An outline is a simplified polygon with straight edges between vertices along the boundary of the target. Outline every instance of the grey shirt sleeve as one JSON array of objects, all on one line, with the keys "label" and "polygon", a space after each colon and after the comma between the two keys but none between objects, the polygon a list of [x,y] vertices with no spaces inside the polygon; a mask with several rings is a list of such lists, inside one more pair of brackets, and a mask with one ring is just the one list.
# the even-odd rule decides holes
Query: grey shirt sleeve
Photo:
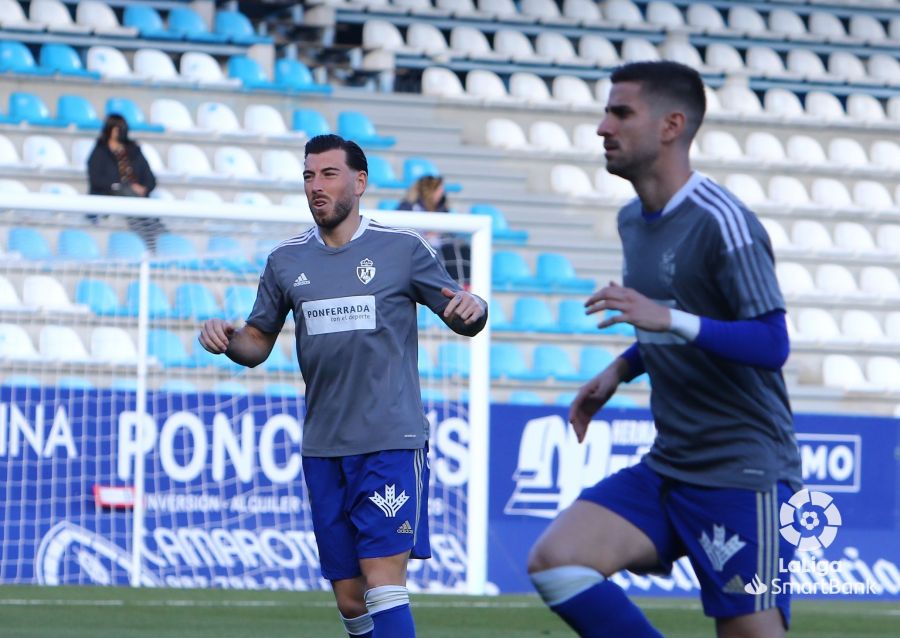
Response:
[{"label": "grey shirt sleeve", "polygon": [[775,273],[773,252],[767,235],[762,225],[753,214],[749,213],[742,216],[743,228],[735,235],[744,241],[723,242],[722,249],[716,271],[716,277],[724,298],[728,300],[736,319],[749,319],[777,310],[785,310],[785,303]]},{"label": "grey shirt sleeve", "polygon": [[272,255],[270,255],[263,273],[260,278],[256,300],[250,315],[247,319],[247,323],[266,333],[278,333],[283,326],[287,315],[291,308],[279,284],[272,262]]}]

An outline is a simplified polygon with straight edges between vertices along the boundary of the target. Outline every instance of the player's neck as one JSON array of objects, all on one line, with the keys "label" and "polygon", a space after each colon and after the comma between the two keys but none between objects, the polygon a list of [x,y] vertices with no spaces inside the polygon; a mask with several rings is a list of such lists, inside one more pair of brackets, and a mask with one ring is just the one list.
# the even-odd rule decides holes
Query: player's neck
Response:
[{"label": "player's neck", "polygon": [[358,209],[355,209],[336,227],[329,229],[319,227],[319,232],[322,239],[326,246],[337,248],[344,246],[351,240],[361,224],[362,219]]},{"label": "player's neck", "polygon": [[681,189],[691,176],[692,170],[688,157],[686,155],[676,161],[660,162],[644,175],[631,181],[645,211],[661,211],[676,193]]}]

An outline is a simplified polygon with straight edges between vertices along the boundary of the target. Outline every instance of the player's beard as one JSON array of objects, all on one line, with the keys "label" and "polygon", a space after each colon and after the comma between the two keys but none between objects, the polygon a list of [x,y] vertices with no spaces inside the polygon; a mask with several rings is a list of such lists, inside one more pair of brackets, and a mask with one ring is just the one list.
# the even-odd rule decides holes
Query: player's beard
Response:
[{"label": "player's beard", "polygon": [[607,159],[606,169],[610,173],[618,176],[630,181],[645,175],[654,164],[659,156],[658,150],[655,146],[651,149],[642,150],[640,149],[630,157],[620,156],[611,160]]},{"label": "player's beard", "polygon": [[351,196],[348,196],[335,201],[333,209],[330,214],[326,211],[318,212],[314,209],[311,211],[318,226],[327,230],[332,230],[341,224],[349,215],[353,209],[353,201]]}]

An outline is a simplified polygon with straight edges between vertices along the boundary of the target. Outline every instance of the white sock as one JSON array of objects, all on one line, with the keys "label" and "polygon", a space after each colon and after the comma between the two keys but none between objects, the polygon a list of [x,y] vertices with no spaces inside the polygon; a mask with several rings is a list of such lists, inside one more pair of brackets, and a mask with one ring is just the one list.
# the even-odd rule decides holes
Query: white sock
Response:
[{"label": "white sock", "polygon": [[393,608],[409,604],[409,595],[406,586],[387,585],[377,587],[370,589],[365,592],[365,602],[370,614],[375,614],[381,612],[387,611]]},{"label": "white sock", "polygon": [[546,604],[551,607],[559,604],[575,596],[601,582],[605,579],[603,575],[592,568],[574,565],[553,568],[534,573],[530,575],[533,585]]},{"label": "white sock", "polygon": [[373,630],[374,624],[370,615],[367,613],[355,618],[346,618],[341,613],[341,619],[348,634],[352,636],[359,635],[363,635]]}]

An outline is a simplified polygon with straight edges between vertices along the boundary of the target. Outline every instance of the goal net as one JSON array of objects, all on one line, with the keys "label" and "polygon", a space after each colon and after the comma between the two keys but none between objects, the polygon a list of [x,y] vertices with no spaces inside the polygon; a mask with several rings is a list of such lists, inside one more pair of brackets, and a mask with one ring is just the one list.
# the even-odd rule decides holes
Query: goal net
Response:
[{"label": "goal net", "polygon": [[[251,370],[204,351],[196,340],[201,322],[210,317],[223,317],[241,324],[253,305],[259,273],[271,247],[312,224],[308,213],[280,207],[217,206],[109,198],[0,195],[4,250],[0,262],[0,582],[308,590],[328,587],[321,577],[300,460],[304,403],[290,316],[267,362]],[[482,592],[485,584],[487,496],[488,334],[462,339],[420,307],[420,368],[424,408],[431,425],[430,526],[434,558],[410,563],[410,588],[429,591]],[[490,279],[490,228],[488,219],[463,215],[406,214],[380,211],[370,215],[389,225],[466,235],[472,245],[472,290],[487,299]],[[133,217],[160,217],[164,233],[148,239],[156,248],[147,251]]]}]

